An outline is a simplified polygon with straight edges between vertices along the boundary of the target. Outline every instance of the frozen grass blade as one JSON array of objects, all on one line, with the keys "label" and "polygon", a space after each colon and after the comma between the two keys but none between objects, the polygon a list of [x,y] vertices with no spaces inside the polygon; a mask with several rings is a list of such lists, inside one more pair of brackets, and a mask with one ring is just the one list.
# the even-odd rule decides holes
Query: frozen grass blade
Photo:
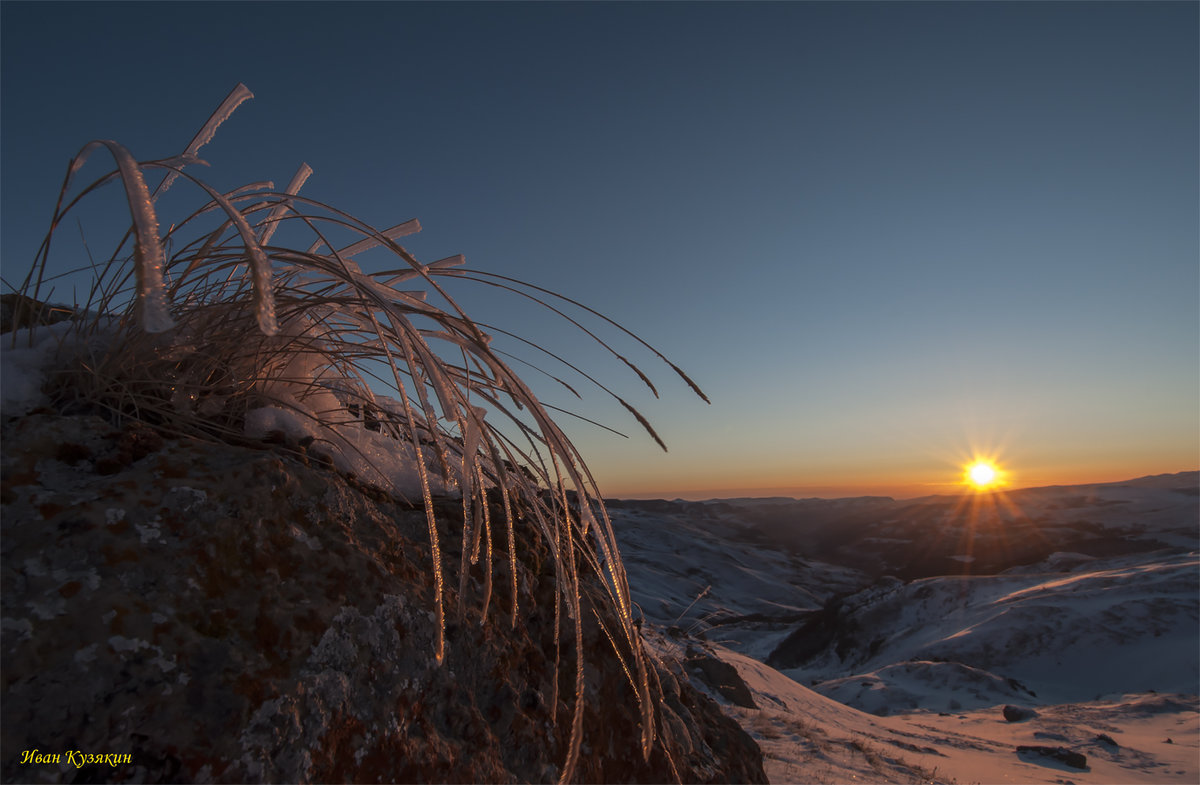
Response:
[{"label": "frozen grass blade", "polygon": [[[699,386],[680,368],[659,351],[641,338],[610,318],[573,299],[544,288],[505,276],[485,271],[471,270],[462,270],[457,273],[482,276],[505,281],[514,286],[509,290],[522,294],[559,313],[544,302],[514,287],[520,286],[535,290],[543,294],[562,300],[599,318],[621,331],[650,351],[673,370],[705,403],[712,403]],[[654,388],[635,366],[634,369],[650,387],[653,392]]]},{"label": "frozen grass blade", "polygon": [[[220,125],[245,101],[253,97],[253,93],[243,84],[239,83],[224,100],[189,143],[180,157],[189,162],[196,162],[199,150],[212,139]],[[153,198],[157,199],[161,194],[167,191],[178,175],[175,171],[168,174],[155,190]]]},{"label": "frozen grass blade", "polygon": [[[261,225],[262,231],[258,241],[260,245],[267,245],[279,226],[278,222],[287,211],[290,205],[290,201],[284,200],[276,204]],[[307,163],[303,163],[285,189],[286,194],[295,195],[314,172]]]},{"label": "frozen grass blade", "polygon": [[[419,232],[421,228],[419,221],[413,219],[385,230],[381,234],[384,239],[395,240]],[[347,259],[372,248],[378,247],[382,244],[381,240],[373,236],[370,236],[338,251],[337,256]],[[315,249],[310,248],[310,252]],[[321,245],[318,241],[317,246]]]},{"label": "frozen grass blade", "polygon": [[116,161],[136,231],[135,265],[141,321],[146,331],[152,333],[164,332],[174,326],[167,306],[163,278],[165,257],[158,232],[158,222],[151,197],[140,167],[125,147],[111,140],[101,140],[87,143],[69,166],[68,181],[71,173],[78,171],[93,150],[103,147],[108,149]]},{"label": "frozen grass blade", "polygon": [[[83,345],[96,346],[58,376],[50,389],[57,403],[145,421],[168,432],[244,444],[274,423],[327,449],[336,467],[423,506],[428,530],[436,632],[434,659],[445,658],[445,602],[448,591],[434,496],[451,493],[462,497],[461,551],[457,614],[468,610],[470,568],[482,562],[481,621],[493,600],[493,561],[507,558],[512,626],[520,623],[517,526],[523,520],[549,550],[555,579],[555,658],[566,653],[559,633],[574,632],[574,699],[560,778],[571,780],[583,739],[584,693],[583,619],[606,606],[615,613],[600,625],[634,688],[642,721],[642,752],[648,756],[655,736],[655,691],[633,615],[625,571],[596,481],[578,451],[550,416],[563,410],[543,404],[509,363],[514,356],[491,346],[494,333],[552,358],[623,405],[660,446],[666,447],[643,415],[606,384],[532,341],[470,319],[443,285],[485,285],[511,291],[554,312],[626,364],[657,395],[646,373],[550,298],[616,324],[573,300],[504,276],[462,269],[462,255],[422,264],[395,241],[421,228],[414,219],[380,231],[353,216],[297,193],[312,170],[303,165],[282,193],[260,183],[223,194],[182,170],[250,92],[239,84],[178,158],[137,164],[116,142],[92,142],[72,163],[69,174],[97,147],[110,149],[119,166],[68,201],[69,176],[64,183],[47,238],[21,290],[35,295],[43,282],[54,230],[77,203],[113,176],[121,178],[133,217],[136,243],[132,262],[117,255],[98,268],[88,305],[97,315],[76,324]],[[158,234],[158,218],[141,170],[151,167],[168,169],[158,194],[182,175],[205,199],[167,233],[174,252],[167,258]],[[374,247],[392,255],[395,269],[364,272],[351,258]],[[304,244],[269,245],[285,221],[303,236]],[[698,387],[655,349],[620,327],[675,371],[702,397]],[[503,526],[508,554],[493,553],[493,529]],[[562,377],[546,374],[578,398],[578,391]],[[216,229],[202,227],[213,211],[221,218]],[[557,716],[558,670],[550,711]],[[585,576],[600,588],[581,592]],[[168,314],[167,279],[174,312]],[[350,232],[351,242],[330,243]]]},{"label": "frozen grass blade", "polygon": [[[209,197],[226,213],[241,237],[253,279],[255,298],[255,313],[259,329],[266,335],[275,335],[278,330],[272,284],[271,263],[242,212],[235,208],[231,202],[218,192],[202,182],[189,178],[208,193]],[[158,284],[161,291],[161,276]]]}]

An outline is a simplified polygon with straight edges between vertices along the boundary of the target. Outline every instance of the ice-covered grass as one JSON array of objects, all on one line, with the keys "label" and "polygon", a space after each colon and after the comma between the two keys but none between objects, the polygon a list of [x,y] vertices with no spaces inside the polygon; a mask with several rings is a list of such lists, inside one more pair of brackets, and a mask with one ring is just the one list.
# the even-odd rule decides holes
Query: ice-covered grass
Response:
[{"label": "ice-covered grass", "polygon": [[[242,443],[264,437],[306,448],[385,491],[422,500],[427,517],[439,628],[437,658],[443,657],[443,556],[435,514],[434,495],[450,493],[462,499],[462,582],[470,564],[484,563],[483,616],[491,600],[493,527],[515,561],[514,528],[518,515],[531,520],[553,554],[557,589],[555,614],[582,653],[581,571],[593,572],[606,588],[620,628],[606,630],[641,702],[644,754],[653,742],[653,703],[641,643],[634,627],[625,572],[598,488],[583,459],[526,383],[511,368],[484,328],[459,308],[444,283],[472,282],[519,293],[532,305],[548,308],[593,338],[653,387],[643,371],[584,326],[583,318],[606,318],[569,299],[498,274],[464,269],[461,255],[423,264],[395,241],[421,228],[412,220],[382,231],[340,210],[298,194],[311,169],[303,165],[282,192],[260,182],[222,194],[186,170],[219,127],[251,93],[239,84],[178,157],[139,162],[117,141],[92,141],[71,161],[48,234],[13,303],[12,324],[35,325],[5,337],[5,415],[18,415],[39,401],[62,410],[102,411],[117,420],[132,418],[176,434]],[[89,298],[74,305],[72,321],[42,327],[52,245],[57,229],[81,201],[114,179],[121,184],[133,227],[108,261],[95,266]],[[173,181],[188,184],[202,197],[196,210],[160,232],[157,200]],[[576,656],[574,712],[562,780],[570,779],[580,740],[584,658]],[[76,192],[72,187],[86,161],[96,153],[111,155],[117,168]],[[375,247],[391,252],[392,268],[366,273],[353,258]],[[576,373],[622,404],[659,441],[645,418],[609,387],[561,359],[566,374]],[[625,335],[666,362],[662,355],[618,325]],[[512,624],[521,621],[513,585]],[[704,394],[676,367],[668,363],[700,396]],[[152,192],[146,179],[163,176]]]}]

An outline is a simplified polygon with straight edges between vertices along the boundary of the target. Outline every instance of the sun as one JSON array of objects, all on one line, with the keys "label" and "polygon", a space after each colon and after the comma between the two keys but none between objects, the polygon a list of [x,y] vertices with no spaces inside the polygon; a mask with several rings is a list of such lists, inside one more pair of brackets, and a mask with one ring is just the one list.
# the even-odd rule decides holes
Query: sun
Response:
[{"label": "sun", "polygon": [[1000,483],[1000,471],[993,462],[986,460],[975,460],[965,468],[965,482],[975,489],[980,491],[992,489]]}]

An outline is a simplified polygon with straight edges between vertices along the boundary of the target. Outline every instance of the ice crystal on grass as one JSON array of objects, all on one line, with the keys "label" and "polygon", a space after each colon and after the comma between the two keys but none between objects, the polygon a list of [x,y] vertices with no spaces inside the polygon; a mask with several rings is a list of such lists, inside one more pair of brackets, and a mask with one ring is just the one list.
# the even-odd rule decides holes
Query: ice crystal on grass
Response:
[{"label": "ice crystal on grass", "polygon": [[[239,82],[189,143],[180,158],[188,163],[198,161],[198,151],[213,138],[219,126],[245,101],[253,98],[253,93],[243,84]],[[155,199],[167,190],[177,177],[177,173],[169,171],[154,193]]]},{"label": "ice crystal on grass", "polygon": [[133,221],[135,234],[135,268],[142,326],[149,333],[165,332],[174,326],[167,307],[163,279],[163,271],[165,259],[153,202],[140,167],[126,148],[112,140],[98,140],[87,143],[73,160],[69,168],[68,179],[81,168],[93,151],[100,148],[107,148],[116,160]]},{"label": "ice crystal on grass", "polygon": [[[421,228],[414,219],[382,231],[298,192],[313,170],[303,164],[283,192],[261,182],[222,194],[183,170],[250,91],[239,84],[179,157],[139,163],[115,141],[90,142],[69,166],[75,176],[93,149],[108,148],[119,166],[67,202],[71,176],[64,185],[48,235],[20,292],[34,303],[40,296],[54,230],[79,200],[115,176],[123,184],[133,220],[134,256],[122,256],[122,246],[99,268],[86,309],[72,323],[76,356],[48,383],[57,406],[103,408],[115,417],[142,420],[170,432],[243,443],[250,439],[278,439],[392,494],[421,499],[427,518],[437,631],[435,658],[443,660],[445,620],[443,559],[434,496],[456,494],[462,503],[460,617],[470,564],[483,566],[482,620],[492,599],[492,527],[502,526],[514,583],[518,518],[532,523],[550,551],[556,587],[555,627],[573,626],[575,703],[562,779],[570,779],[581,744],[583,677],[581,573],[591,573],[607,593],[616,627],[597,616],[641,703],[643,753],[648,755],[654,736],[653,701],[642,644],[634,627],[625,572],[599,491],[582,458],[543,405],[492,344],[489,328],[474,321],[457,305],[442,281],[480,283],[514,292],[562,317],[610,351],[654,391],[649,379],[635,364],[565,311],[568,306],[620,326],[566,297],[495,274],[466,269],[460,255],[423,265],[395,241]],[[155,194],[180,178],[202,193],[204,204],[160,236],[154,200],[146,184],[147,173],[166,173]],[[367,273],[350,258],[374,247],[390,251],[397,268]],[[661,445],[646,419],[618,394],[565,360],[541,350],[619,401]],[[308,231],[308,245],[272,244],[275,236]],[[511,591],[513,625],[521,622],[515,583]],[[218,228],[202,228],[200,217],[216,214]],[[665,362],[665,357],[623,328],[619,328]],[[347,245],[333,240],[348,233],[355,238]],[[695,383],[667,362],[698,393]]]}]

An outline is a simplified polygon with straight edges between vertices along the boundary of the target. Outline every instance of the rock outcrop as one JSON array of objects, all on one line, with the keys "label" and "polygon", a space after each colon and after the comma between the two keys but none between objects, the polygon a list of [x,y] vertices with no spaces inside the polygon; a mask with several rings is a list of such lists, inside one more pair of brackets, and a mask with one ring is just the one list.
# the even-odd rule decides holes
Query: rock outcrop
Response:
[{"label": "rock outcrop", "polygon": [[1076,769],[1088,770],[1086,755],[1063,747],[1053,747],[1033,745],[1021,745],[1016,747],[1016,752],[1021,756],[1034,759],[1041,758],[1053,760]]},{"label": "rock outcrop", "polygon": [[1030,708],[1005,704],[1002,709],[1002,715],[1007,722],[1020,722],[1038,717],[1038,712]]},{"label": "rock outcrop", "polygon": [[727,663],[701,648],[689,647],[684,664],[699,680],[735,705],[744,708],[757,709],[752,692],[733,665]]},{"label": "rock outcrop", "polygon": [[[432,572],[424,512],[293,454],[167,437],[139,425],[117,429],[101,418],[40,413],[4,423],[2,514],[2,774],[5,781],[372,781],[540,782],[557,780],[565,755],[574,703],[574,638],[555,636],[554,577],[546,546],[529,530],[517,530],[518,617],[514,627],[507,557],[498,558],[488,612],[481,618],[484,573],[473,567],[467,598],[458,598],[457,501],[439,511],[447,570],[446,661],[435,662]],[[593,617],[584,627],[585,680],[584,733],[575,778],[584,781],[765,781],[759,749],[740,727],[686,681],[678,664],[656,662],[658,740],[648,761],[641,755],[638,707],[627,677]],[[503,555],[508,541],[496,531],[491,546]],[[590,603],[603,616],[601,592]]]}]

